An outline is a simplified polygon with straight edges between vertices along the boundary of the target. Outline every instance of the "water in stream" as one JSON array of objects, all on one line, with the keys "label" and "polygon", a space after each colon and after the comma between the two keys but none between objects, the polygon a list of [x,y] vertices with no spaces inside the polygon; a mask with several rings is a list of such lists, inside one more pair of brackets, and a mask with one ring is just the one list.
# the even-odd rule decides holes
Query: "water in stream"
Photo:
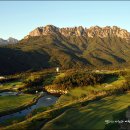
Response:
[{"label": "water in stream", "polygon": [[[23,117],[29,114],[34,110],[43,106],[48,107],[46,106],[51,106],[52,105],[57,101],[58,97],[45,93],[43,97],[42,95],[42,97],[38,99],[37,103],[29,107],[18,112],[13,113],[8,115],[2,116],[0,118],[0,123],[4,122],[8,119],[13,118],[13,120],[16,116],[16,118],[21,117]],[[16,92],[2,92],[1,94],[0,92],[0,96],[15,95],[18,93]]]}]

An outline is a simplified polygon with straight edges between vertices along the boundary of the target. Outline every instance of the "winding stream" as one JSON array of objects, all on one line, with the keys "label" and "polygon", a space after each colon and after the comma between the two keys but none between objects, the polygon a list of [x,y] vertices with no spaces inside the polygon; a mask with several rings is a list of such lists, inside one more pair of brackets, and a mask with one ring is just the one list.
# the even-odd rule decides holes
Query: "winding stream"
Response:
[{"label": "winding stream", "polygon": [[[48,107],[46,106],[51,106],[52,105],[57,101],[58,97],[48,94],[44,92],[44,96],[40,97],[36,103],[37,104],[31,105],[33,106],[27,107],[27,108],[22,110],[18,112],[13,113],[8,115],[2,116],[0,118],[0,123],[4,122],[9,119],[12,118],[14,119],[19,117],[23,117],[29,114],[34,110],[43,106]],[[15,95],[18,93],[16,92],[2,92],[1,91],[0,96]]]}]

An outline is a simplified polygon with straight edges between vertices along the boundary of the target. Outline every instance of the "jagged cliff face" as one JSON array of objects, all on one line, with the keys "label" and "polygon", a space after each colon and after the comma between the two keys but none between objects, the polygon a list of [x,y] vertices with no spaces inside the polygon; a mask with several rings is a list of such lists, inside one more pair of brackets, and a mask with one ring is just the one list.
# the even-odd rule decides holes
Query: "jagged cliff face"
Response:
[{"label": "jagged cliff face", "polygon": [[31,36],[31,37],[38,36],[46,35],[55,34],[60,34],[66,37],[74,36],[78,36],[91,37],[91,38],[96,37],[104,38],[107,37],[111,37],[116,36],[120,38],[130,39],[130,33],[126,30],[120,28],[116,26],[110,27],[111,26],[102,27],[96,26],[88,28],[83,28],[82,26],[70,28],[59,28],[52,25],[48,25],[44,27],[39,27],[34,30],[33,31],[29,33],[30,34],[26,36],[25,39]]},{"label": "jagged cliff face", "polygon": [[112,27],[108,26],[101,28],[97,26],[93,27],[92,27],[88,29],[88,36],[91,37],[97,36],[98,37],[104,38],[105,37],[109,37],[116,36],[122,38],[130,38],[130,33],[126,30],[120,28],[116,26],[115,26]]}]

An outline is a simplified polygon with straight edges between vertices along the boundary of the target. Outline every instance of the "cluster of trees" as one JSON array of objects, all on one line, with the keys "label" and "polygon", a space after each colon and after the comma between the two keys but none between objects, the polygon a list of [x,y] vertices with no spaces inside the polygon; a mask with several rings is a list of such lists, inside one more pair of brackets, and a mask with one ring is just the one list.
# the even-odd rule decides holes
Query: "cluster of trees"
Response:
[{"label": "cluster of trees", "polygon": [[43,90],[45,85],[48,84],[50,84],[53,80],[54,74],[52,73],[37,73],[35,74],[36,73],[32,74],[24,79],[23,80],[24,85],[25,84],[23,88],[23,92],[24,91],[28,93],[35,93],[36,89],[38,91],[42,91]]},{"label": "cluster of trees", "polygon": [[43,80],[43,76],[37,76],[39,77],[29,78],[27,80],[23,81],[26,85],[27,86],[38,86],[42,84]]},{"label": "cluster of trees", "polygon": [[59,78],[53,81],[55,82],[52,83],[57,84],[57,86],[61,86],[65,88],[69,88],[67,89],[79,86],[81,87],[82,86],[93,85],[102,83],[108,76],[113,76],[113,74],[102,74],[92,73],[86,72],[88,73],[84,72],[72,72],[74,73],[67,74],[65,77]]}]

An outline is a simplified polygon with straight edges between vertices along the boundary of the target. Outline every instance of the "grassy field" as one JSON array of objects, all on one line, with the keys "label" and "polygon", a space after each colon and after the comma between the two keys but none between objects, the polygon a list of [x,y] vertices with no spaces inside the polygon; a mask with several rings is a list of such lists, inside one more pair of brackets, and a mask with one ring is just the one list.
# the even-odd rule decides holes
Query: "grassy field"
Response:
[{"label": "grassy field", "polygon": [[33,100],[36,96],[35,95],[27,94],[22,94],[24,95],[14,96],[0,96],[0,112],[6,111],[10,110],[15,109],[24,105],[26,105],[30,103],[32,100],[33,102]]},{"label": "grassy field", "polygon": [[126,94],[124,94],[124,95],[107,97],[99,101],[95,101],[91,103],[84,107],[78,108],[74,108],[66,110],[65,112],[47,123],[46,124],[43,128],[42,130],[53,129],[53,130],[62,129],[62,130],[65,129],[69,130],[70,129],[90,129],[88,130],[104,129],[105,127],[105,120],[113,120],[113,115],[117,114],[121,112],[125,109],[130,105],[130,93]]}]

